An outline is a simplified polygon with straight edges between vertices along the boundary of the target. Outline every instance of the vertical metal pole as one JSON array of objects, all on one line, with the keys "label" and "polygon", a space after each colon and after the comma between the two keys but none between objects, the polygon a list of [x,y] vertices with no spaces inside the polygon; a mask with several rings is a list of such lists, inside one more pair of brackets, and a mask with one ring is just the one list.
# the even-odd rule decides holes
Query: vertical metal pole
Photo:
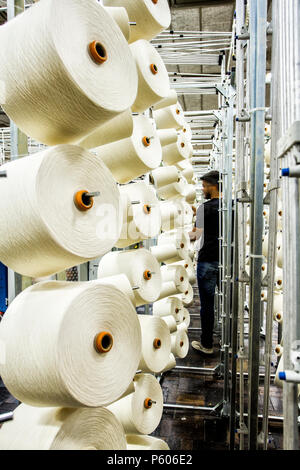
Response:
[{"label": "vertical metal pole", "polygon": [[261,296],[262,237],[263,233],[263,192],[264,170],[264,135],[265,113],[265,84],[266,62],[266,38],[267,16],[267,0],[251,0],[250,6],[251,10],[250,21],[251,87],[251,197],[252,201],[251,208],[251,242],[250,265],[250,339],[250,362],[249,419],[249,437],[248,446],[250,450],[257,449],[258,417],[259,364],[260,322]]},{"label": "vertical metal pole", "polygon": [[[276,246],[278,217],[277,216],[277,200],[278,170],[277,155],[276,151],[277,147],[278,123],[278,111],[282,105],[280,92],[279,81],[275,74],[272,73],[271,89],[271,104],[272,126],[271,154],[270,167],[270,184],[271,188],[270,195],[269,218],[268,253],[267,263],[268,269],[267,282],[268,280],[267,297],[266,322],[265,355],[265,370],[264,393],[263,416],[263,424],[262,431],[264,440],[263,445],[264,449],[267,450],[268,444],[268,427],[269,405],[270,377],[271,368],[272,348],[273,318],[273,300],[274,280],[276,264]],[[272,41],[272,72],[276,70],[278,67],[278,49],[279,45],[278,38],[278,32],[277,15],[275,14],[276,4],[272,4],[272,14],[273,18],[272,23],[273,34]]]},{"label": "vertical metal pole", "polygon": [[[284,369],[288,370],[293,369],[291,358],[291,352],[296,342],[300,340],[300,229],[299,200],[300,195],[298,178],[283,178],[282,185],[283,231],[283,282],[284,286],[283,295],[283,313],[284,317],[283,332],[284,355],[283,353]],[[300,14],[300,0],[280,1],[276,0],[274,4],[274,15],[278,15],[278,25],[280,41],[280,57],[275,79],[280,79],[280,92],[282,99],[282,106],[279,111],[282,136],[286,133],[293,123],[300,120],[300,95],[299,91],[300,77],[300,35],[299,28]],[[298,384],[283,382],[284,439],[284,450],[299,450],[298,409]],[[284,155],[281,163],[283,167],[289,167],[296,164],[296,152],[294,147]]]},{"label": "vertical metal pole", "polygon": [[[28,151],[27,136],[19,130],[14,122],[10,121],[10,125],[11,159],[12,160],[19,158],[21,156],[27,155]],[[8,269],[8,304],[22,291],[22,277],[20,274],[16,273],[10,269]],[[7,19],[10,20],[25,10],[24,0],[7,0]]]}]

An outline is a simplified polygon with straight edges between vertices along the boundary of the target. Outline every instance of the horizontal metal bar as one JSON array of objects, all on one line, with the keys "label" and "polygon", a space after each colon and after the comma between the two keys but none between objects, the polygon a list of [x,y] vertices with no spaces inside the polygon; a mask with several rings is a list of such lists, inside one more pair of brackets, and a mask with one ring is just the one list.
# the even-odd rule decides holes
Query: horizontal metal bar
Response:
[{"label": "horizontal metal bar", "polygon": [[190,410],[207,411],[211,412],[215,411],[215,408],[213,407],[198,406],[192,405],[186,405],[174,404],[164,403],[163,406],[165,408],[175,409]]}]

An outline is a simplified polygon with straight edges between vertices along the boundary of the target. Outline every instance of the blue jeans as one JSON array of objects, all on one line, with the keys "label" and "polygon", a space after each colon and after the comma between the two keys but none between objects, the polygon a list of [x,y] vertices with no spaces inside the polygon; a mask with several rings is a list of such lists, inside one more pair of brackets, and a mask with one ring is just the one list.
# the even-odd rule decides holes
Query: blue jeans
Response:
[{"label": "blue jeans", "polygon": [[219,263],[218,261],[208,262],[199,261],[197,265],[197,277],[200,300],[200,311],[202,332],[201,337],[201,343],[204,347],[209,349],[213,347],[214,310],[215,289],[218,282],[219,268],[218,270]]}]

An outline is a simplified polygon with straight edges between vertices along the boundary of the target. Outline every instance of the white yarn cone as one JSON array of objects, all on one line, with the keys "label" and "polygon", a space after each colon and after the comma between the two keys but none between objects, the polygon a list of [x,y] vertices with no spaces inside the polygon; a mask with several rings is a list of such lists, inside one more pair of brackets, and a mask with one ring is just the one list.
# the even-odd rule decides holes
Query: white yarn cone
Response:
[{"label": "white yarn cone", "polygon": [[135,23],[131,28],[130,43],[142,38],[150,40],[159,34],[160,32],[169,27],[171,20],[171,15],[169,6],[167,0],[159,0],[159,2],[154,2],[151,0],[103,0],[103,4],[109,6],[121,6],[126,8],[130,21]]},{"label": "white yarn cone", "polygon": [[42,408],[21,404],[14,412],[14,420],[4,423],[0,435],[0,450],[126,450],[126,443],[125,434],[121,424],[111,412],[104,408]]},{"label": "white yarn cone", "polygon": [[[175,243],[178,249],[181,250],[188,250],[190,247],[190,239],[187,231],[186,231],[182,229],[178,229],[167,232],[165,232],[159,235],[158,240],[158,245],[167,245],[171,243]],[[177,261],[176,259],[174,262]]]},{"label": "white yarn cone", "polygon": [[82,148],[91,149],[117,141],[127,138],[131,137],[133,132],[133,118],[132,113],[130,107],[129,109],[119,114],[115,117],[109,121],[100,126],[97,130],[93,132],[82,140],[79,144]]},{"label": "white yarn cone", "polygon": [[188,337],[185,331],[180,329],[176,332],[171,334],[171,351],[174,355],[176,357],[183,358],[187,355],[189,347],[189,342]]},{"label": "white yarn cone", "polygon": [[186,259],[188,260],[184,260],[178,261],[172,264],[173,265],[179,265],[183,266],[186,270],[188,275],[189,282],[190,284],[194,284],[196,281],[196,274],[193,263],[192,263],[191,259]]},{"label": "white yarn cone", "polygon": [[169,92],[168,96],[154,105],[153,108],[155,110],[161,109],[176,104],[178,100],[178,96],[176,91],[173,89],[172,88]]},{"label": "white yarn cone", "polygon": [[276,292],[274,293],[273,302],[273,319],[279,323],[282,323],[283,319],[283,296],[281,292]]},{"label": "white yarn cone", "polygon": [[141,331],[135,310],[127,296],[113,286],[100,284],[97,280],[88,282],[70,282],[48,281],[33,285],[18,295],[10,305],[0,326],[0,338],[3,353],[0,359],[0,374],[6,386],[12,395],[22,402],[37,406],[85,406],[96,407],[106,405],[119,398],[127,389],[138,366],[141,352]]},{"label": "white yarn cone", "polygon": [[121,31],[114,21],[101,5],[93,0],[86,0],[83,4],[82,0],[44,0],[36,4],[4,25],[0,31],[1,50],[0,55],[0,79],[2,84],[0,96],[0,103],[6,113],[24,133],[47,145],[78,142],[102,124],[132,106],[136,96],[138,79],[135,64],[128,45]]},{"label": "white yarn cone", "polygon": [[135,299],[133,291],[130,283],[126,275],[124,274],[118,274],[120,275],[111,276],[99,279],[100,283],[113,286],[120,290],[125,294],[126,294],[131,301],[134,305],[135,307]]},{"label": "white yarn cone", "polygon": [[128,14],[126,9],[122,7],[105,7],[105,9],[109,14],[115,21],[121,30],[127,42],[129,41],[130,37],[130,30],[129,19]]},{"label": "white yarn cone", "polygon": [[172,165],[176,163],[176,162],[180,162],[182,159],[186,159],[189,158],[189,148],[185,141],[182,138],[178,137],[177,142],[172,144],[163,146],[162,149],[162,155],[163,161],[165,165]]},{"label": "white yarn cone", "polygon": [[177,142],[178,136],[176,129],[158,129],[157,132],[162,146],[164,146],[172,144]]},{"label": "white yarn cone", "polygon": [[187,183],[185,179],[181,174],[179,177],[179,181],[175,183],[172,183],[162,187],[157,190],[157,194],[160,198],[165,200],[167,199],[169,200],[174,199],[181,199],[184,195]]},{"label": "white yarn cone", "polygon": [[178,101],[175,105],[169,106],[162,109],[156,110],[158,111],[153,111],[153,116],[155,120],[158,129],[168,129],[173,128],[178,130],[183,128],[185,124],[184,112]]},{"label": "white yarn cone", "polygon": [[171,264],[167,265],[161,266],[161,271],[162,281],[163,283],[171,281],[175,283],[176,286],[179,286],[181,292],[185,292],[188,288],[189,283],[187,271],[186,270],[183,266],[179,265],[174,265]]},{"label": "white yarn cone", "polygon": [[126,185],[120,187],[121,198],[126,207],[123,208],[123,224],[120,237],[115,246],[123,248],[146,239],[156,237],[161,229],[161,215],[160,204],[156,196],[154,189],[143,181],[138,182]]},{"label": "white yarn cone", "polygon": [[154,169],[150,174],[150,181],[154,186],[157,189],[172,183],[178,182],[180,175],[179,171],[178,170],[175,166],[161,166],[161,167]]},{"label": "white yarn cone", "polygon": [[190,316],[189,311],[185,308],[183,308],[183,323],[185,323],[188,328],[190,324]]},{"label": "white yarn cone", "polygon": [[163,262],[167,264],[170,263],[184,259],[188,256],[188,251],[185,249],[177,248],[176,243],[164,244],[150,247],[150,251],[157,260],[159,262]]},{"label": "white yarn cone", "polygon": [[183,293],[181,294],[177,294],[182,301],[184,306],[186,307],[191,305],[193,302],[193,289],[191,285],[189,285],[187,290]]},{"label": "white yarn cone", "polygon": [[167,444],[164,440],[156,438],[151,436],[131,434],[126,434],[127,446],[127,450],[135,451],[154,450],[171,450]]},{"label": "white yarn cone", "polygon": [[177,330],[177,326],[176,321],[174,317],[175,316],[170,315],[168,316],[164,316],[160,317],[166,324],[168,327],[171,334]]},{"label": "white yarn cone", "polygon": [[182,226],[180,222],[181,216],[179,212],[178,206],[175,205],[175,201],[163,201],[165,202],[160,202],[161,220],[161,229],[164,231],[168,231],[174,229],[174,228]]},{"label": "white yarn cone", "polygon": [[183,305],[181,300],[175,297],[171,296],[160,300],[153,303],[153,315],[156,316],[166,316],[173,315],[176,321],[179,322],[183,321],[183,314],[182,316],[183,309]]},{"label": "white yarn cone", "polygon": [[194,187],[194,185],[190,184],[186,186],[185,193],[185,199],[187,203],[192,204],[195,202],[196,198],[196,191]]},{"label": "white yarn cone", "polygon": [[191,224],[193,221],[193,211],[190,205],[183,199],[178,199],[180,200],[175,200],[174,203],[177,207],[180,214],[179,227],[183,227],[183,226]]},{"label": "white yarn cone", "polygon": [[160,100],[168,96],[170,88],[168,72],[164,63],[161,57],[154,47],[147,40],[138,40],[130,45],[130,49],[135,60],[138,74],[138,90],[136,99],[131,109],[135,112],[141,113]]},{"label": "white yarn cone", "polygon": [[[47,276],[84,262],[94,259],[111,249],[119,238],[121,229],[120,194],[113,177],[100,158],[77,146],[60,145],[5,164],[2,168],[7,171],[8,177],[1,182],[0,191],[0,225],[3,230],[0,240],[0,260],[15,271],[25,276],[38,277]],[[100,191],[98,197],[84,199],[81,192]]]},{"label": "white yarn cone", "polygon": [[98,277],[99,279],[122,273],[126,275],[134,291],[135,303],[138,306],[154,302],[159,296],[161,290],[162,284],[160,269],[159,264],[153,255],[147,250],[143,248],[134,250],[116,251],[110,252],[103,256],[99,263],[98,272]]},{"label": "white yarn cone", "polygon": [[138,315],[138,319],[140,323],[142,334],[142,353],[139,365],[140,370],[148,372],[158,373],[165,367],[169,360],[169,356],[171,351],[171,341],[169,328],[161,318],[149,315]]},{"label": "white yarn cone", "polygon": [[182,323],[177,324],[177,330],[181,330],[187,332],[188,330],[188,328],[185,322],[180,322]]},{"label": "white yarn cone", "polygon": [[134,126],[132,136],[128,138],[95,148],[96,153],[100,156],[115,178],[120,183],[127,183],[135,178],[140,176],[159,166],[162,158],[162,152],[160,142],[150,120],[142,115],[133,117]]},{"label": "white yarn cone", "polygon": [[167,297],[179,294],[181,294],[184,292],[188,292],[186,291],[184,291],[181,285],[179,284],[177,284],[173,281],[167,281],[162,283],[162,288],[160,294],[158,298],[159,300]]},{"label": "white yarn cone", "polygon": [[154,376],[150,374],[136,374],[134,378],[134,383],[135,389],[134,393],[110,405],[108,408],[116,417],[122,425],[126,434],[130,433],[149,434],[153,432],[157,427],[161,419],[163,411],[163,394],[160,384]]},{"label": "white yarn cone", "polygon": [[162,373],[172,369],[176,367],[176,360],[173,354],[174,353],[170,353],[169,360],[168,364],[165,367],[161,372]]}]

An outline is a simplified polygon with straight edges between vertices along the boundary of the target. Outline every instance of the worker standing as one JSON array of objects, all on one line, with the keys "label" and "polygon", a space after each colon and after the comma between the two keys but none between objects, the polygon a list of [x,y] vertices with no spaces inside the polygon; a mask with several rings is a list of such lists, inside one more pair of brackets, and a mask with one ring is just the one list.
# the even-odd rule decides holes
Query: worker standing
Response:
[{"label": "worker standing", "polygon": [[200,341],[193,341],[191,346],[195,349],[205,354],[213,354],[214,305],[215,295],[215,289],[218,282],[219,270],[219,203],[220,194],[219,191],[219,171],[212,170],[201,177],[202,183],[202,189],[204,197],[207,201],[200,205],[197,209],[195,226],[193,230],[190,234],[191,241],[197,240],[201,237],[200,247],[197,264],[197,277],[200,300],[201,329],[202,329]]}]

